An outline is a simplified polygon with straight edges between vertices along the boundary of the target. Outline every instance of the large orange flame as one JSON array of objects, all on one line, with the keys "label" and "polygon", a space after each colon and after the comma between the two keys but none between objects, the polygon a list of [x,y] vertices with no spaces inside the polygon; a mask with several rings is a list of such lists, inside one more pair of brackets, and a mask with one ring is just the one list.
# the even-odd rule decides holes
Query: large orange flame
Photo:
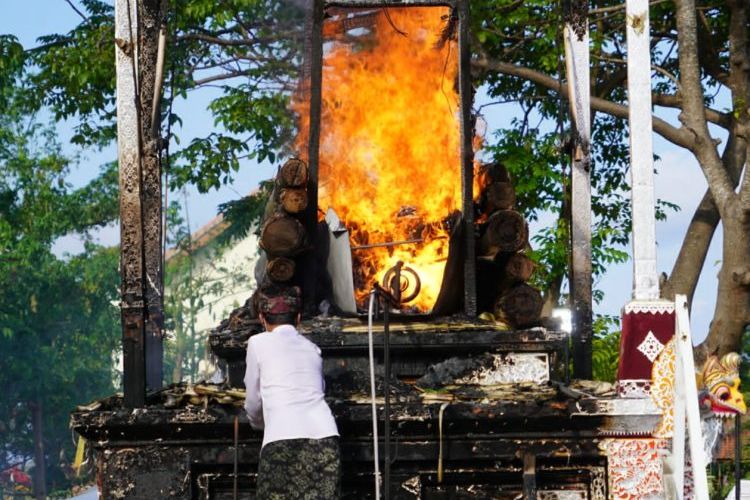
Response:
[{"label": "large orange flame", "polygon": [[[457,66],[457,46],[450,32],[450,9],[442,7],[393,7],[374,10],[336,9],[323,30],[327,37],[324,54],[319,184],[319,206],[321,210],[334,209],[350,230],[354,261],[356,295],[360,305],[375,281],[382,281],[384,273],[400,260],[417,272],[422,282],[421,292],[410,305],[421,311],[430,311],[438,295],[448,254],[448,233],[444,223],[446,218],[461,205],[459,102],[456,86]],[[295,106],[302,119],[301,130],[307,130],[307,103],[297,102]],[[394,246],[356,249],[361,246],[412,240],[423,241]],[[355,25],[354,19],[360,20],[358,29],[336,29],[341,26]],[[361,18],[369,19],[369,26],[362,28]]]}]

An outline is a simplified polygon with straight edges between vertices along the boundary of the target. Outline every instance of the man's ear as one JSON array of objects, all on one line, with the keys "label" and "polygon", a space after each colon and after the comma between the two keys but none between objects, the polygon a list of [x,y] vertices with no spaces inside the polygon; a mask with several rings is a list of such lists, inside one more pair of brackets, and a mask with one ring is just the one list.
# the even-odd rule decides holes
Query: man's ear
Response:
[{"label": "man's ear", "polygon": [[259,314],[259,319],[261,323],[261,325],[265,328],[263,329],[267,329],[266,326],[267,324],[266,319],[263,313],[261,311]]},{"label": "man's ear", "polygon": [[299,325],[301,321],[301,312],[298,312],[296,318],[296,325]]}]

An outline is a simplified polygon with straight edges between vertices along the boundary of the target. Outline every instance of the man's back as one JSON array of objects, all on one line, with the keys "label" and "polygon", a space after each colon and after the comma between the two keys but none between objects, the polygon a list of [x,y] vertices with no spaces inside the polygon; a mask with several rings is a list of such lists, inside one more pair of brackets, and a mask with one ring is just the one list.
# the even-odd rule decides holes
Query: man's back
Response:
[{"label": "man's back", "polygon": [[263,445],[278,440],[305,438],[318,439],[338,435],[336,424],[324,398],[324,383],[322,375],[322,361],[319,348],[301,335],[290,325],[282,325],[269,332],[265,332],[251,337],[248,343],[245,382],[248,396],[246,407],[252,425],[257,428],[265,426]]}]

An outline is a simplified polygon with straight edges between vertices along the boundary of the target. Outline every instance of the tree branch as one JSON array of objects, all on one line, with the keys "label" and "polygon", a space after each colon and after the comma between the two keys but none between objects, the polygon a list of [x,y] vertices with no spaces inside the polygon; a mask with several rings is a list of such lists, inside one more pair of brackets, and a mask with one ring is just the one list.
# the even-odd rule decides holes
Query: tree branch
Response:
[{"label": "tree branch", "polygon": [[[730,48],[729,61],[730,73],[727,84],[731,91],[734,115],[737,119],[738,134],[744,140],[746,151],[750,152],[750,41],[747,28],[750,21],[750,9],[745,0],[731,0],[726,3],[730,9],[729,32],[729,44]],[[746,165],[744,177],[740,191],[740,201],[745,217],[750,217],[750,170]]]},{"label": "tree branch", "polygon": [[[740,190],[740,202],[746,218],[750,218],[750,168],[746,166],[744,176]],[[746,141],[747,146],[746,150],[747,154],[747,158],[750,159],[750,141]]]},{"label": "tree branch", "polygon": [[243,46],[249,46],[261,44],[269,44],[274,41],[289,39],[290,33],[276,33],[274,37],[256,38],[258,37],[248,38],[223,38],[212,34],[191,32],[193,33],[186,33],[176,38],[177,42],[189,40],[196,41],[202,41],[213,44],[230,47]]},{"label": "tree branch", "polygon": [[694,0],[676,0],[677,11],[676,16],[677,31],[679,46],[679,64],[683,106],[679,118],[685,127],[692,133],[695,143],[693,151],[701,166],[705,175],[714,200],[722,216],[726,215],[729,204],[734,203],[736,197],[729,175],[721,161],[712,137],[709,132],[705,109],[698,54],[698,32]]},{"label": "tree branch", "polygon": [[[708,121],[728,130],[730,130],[734,124],[731,113],[724,113],[712,108],[705,108],[706,117]],[[652,103],[659,106],[681,109],[682,107],[682,99],[680,95],[664,94],[652,93]]]},{"label": "tree branch", "polygon": [[714,36],[711,32],[704,11],[699,11],[700,23],[697,27],[697,31],[698,41],[701,48],[698,53],[699,62],[706,73],[722,84],[727,84],[728,74],[720,65],[716,56],[718,50],[714,45]]},{"label": "tree branch", "polygon": [[88,17],[81,12],[72,2],[71,0],[65,0],[66,3],[81,17],[84,21],[88,21]]},{"label": "tree branch", "polygon": [[[685,234],[680,250],[669,277],[662,289],[662,297],[673,300],[676,293],[687,295],[689,305],[691,304],[715,230],[720,220],[720,214],[708,189],[696,209]],[[736,131],[731,130],[722,156],[722,161],[736,186],[739,181],[743,166],[746,160],[746,153],[743,140],[738,137]]]},{"label": "tree branch", "polygon": [[[674,83],[679,91],[680,84],[677,78],[665,69],[659,66],[652,63],[651,65],[651,69],[661,74]],[[622,58],[616,58],[607,56],[591,55],[592,59],[593,58],[625,66],[628,62]]]},{"label": "tree branch", "polygon": [[[593,9],[589,10],[589,15],[593,15],[620,11],[624,11],[626,9],[626,5],[624,3],[618,5],[607,7]],[[650,7],[658,4],[663,3],[668,0],[653,0],[649,2]]]},{"label": "tree branch", "polygon": [[[555,92],[561,92],[564,98],[569,98],[567,86],[561,84],[559,80],[536,70],[529,68],[499,61],[491,60],[485,57],[481,57],[473,62],[477,68],[499,72],[508,75],[526,79]],[[689,150],[693,151],[693,141],[692,134],[681,128],[677,128],[658,117],[653,117],[653,127],[655,132],[674,144]],[[591,97],[591,110],[603,112],[621,119],[628,119],[628,107],[621,104],[616,103],[597,97]]]},{"label": "tree branch", "polygon": [[616,88],[623,84],[627,78],[627,68],[620,67],[617,71],[610,75],[610,78],[606,80],[602,80],[600,84],[595,87],[594,95],[601,98],[605,98]]},{"label": "tree branch", "polygon": [[201,79],[192,81],[196,87],[207,83],[224,80],[245,76],[247,76],[251,73],[248,71],[231,71],[233,72],[224,73],[215,75]]}]

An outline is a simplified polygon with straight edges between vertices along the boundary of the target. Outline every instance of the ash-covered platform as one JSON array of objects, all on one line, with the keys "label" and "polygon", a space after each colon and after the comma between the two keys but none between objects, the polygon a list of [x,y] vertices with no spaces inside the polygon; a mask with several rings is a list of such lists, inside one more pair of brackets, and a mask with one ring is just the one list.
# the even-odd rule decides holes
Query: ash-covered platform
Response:
[{"label": "ash-covered platform", "polygon": [[[565,334],[540,328],[511,332],[487,323],[453,320],[445,322],[394,322],[390,328],[392,379],[390,390],[391,468],[391,498],[516,498],[534,489],[538,498],[607,498],[607,441],[613,437],[647,436],[658,425],[660,414],[650,401],[617,399],[611,384],[595,382],[564,382]],[[252,498],[262,435],[251,429],[242,409],[243,391],[229,380],[242,380],[246,340],[257,328],[246,326],[243,330],[214,332],[210,346],[234,375],[224,384],[176,385],[149,396],[146,409],[125,409],[117,396],[74,413],[71,426],[94,444],[98,452],[101,489],[106,498],[233,498],[236,462],[238,498]],[[325,364],[327,396],[341,433],[343,498],[371,498],[373,494],[372,427],[367,353],[368,331],[358,320],[330,319],[305,323],[301,330],[322,348]],[[383,377],[379,365],[377,379],[381,453],[383,457]],[[373,335],[377,352],[383,341],[382,325],[376,325]],[[236,441],[234,431],[235,417],[239,423]]]},{"label": "ash-covered platform", "polygon": [[[512,330],[502,324],[480,321],[469,321],[459,318],[438,318],[427,321],[408,317],[389,322],[390,361],[393,377],[397,379],[414,380],[424,375],[429,367],[452,357],[469,357],[491,352],[506,356],[512,353],[538,354],[549,369],[546,376],[532,380],[564,380],[566,376],[564,370],[568,338],[565,332],[538,327],[524,330]],[[368,371],[368,330],[366,320],[333,317],[315,319],[303,322],[299,330],[322,349],[324,361],[324,370],[328,378],[340,370]],[[209,346],[227,372],[230,385],[242,388],[247,338],[263,329],[257,321],[248,321],[236,330],[219,329],[209,336]],[[382,370],[384,334],[384,326],[381,321],[373,324],[373,343],[375,347],[376,369]]]}]

